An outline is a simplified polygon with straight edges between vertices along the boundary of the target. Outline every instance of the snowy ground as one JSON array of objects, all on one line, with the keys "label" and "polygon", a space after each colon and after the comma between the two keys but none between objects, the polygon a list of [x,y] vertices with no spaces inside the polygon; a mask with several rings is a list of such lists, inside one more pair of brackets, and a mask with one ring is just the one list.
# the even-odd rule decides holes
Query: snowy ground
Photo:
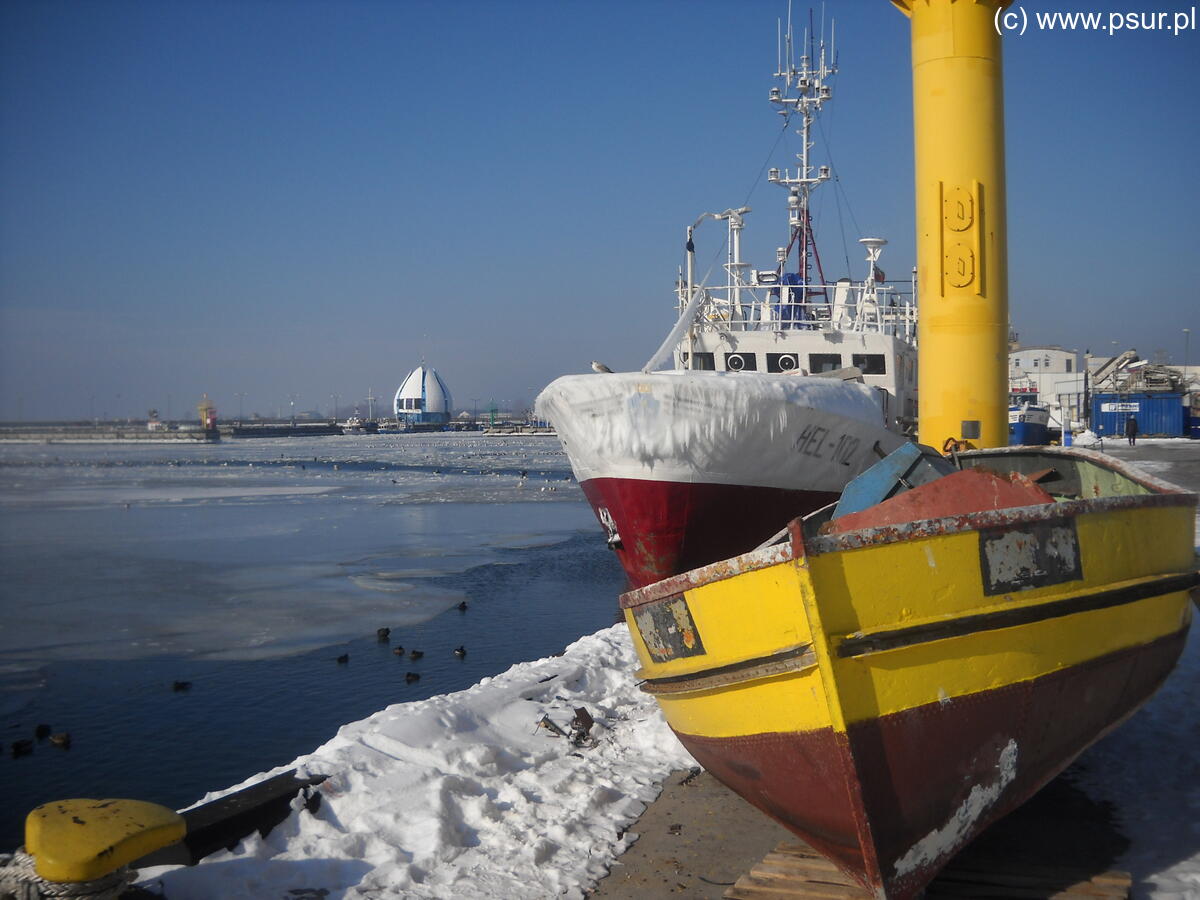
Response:
[{"label": "snowy ground", "polygon": [[[321,788],[322,805],[315,815],[300,808],[264,840],[252,837],[232,852],[213,855],[195,868],[145,869],[140,884],[176,900],[310,896],[294,892],[328,890],[328,897],[495,898],[582,897],[634,837],[623,832],[658,794],[657,783],[670,771],[695,764],[667,728],[654,701],[637,690],[632,674],[637,664],[624,626],[618,625],[575,642],[563,656],[521,664],[466,691],[411,704],[398,704],[342,729],[332,741],[294,763],[302,772],[332,775]],[[1194,900],[1200,897],[1200,745],[1200,629],[1193,629],[1180,665],[1162,690],[1128,723],[1087,752],[1077,784],[1095,800],[1111,802],[1131,847],[1116,865],[1134,874],[1135,898]],[[586,707],[597,720],[594,746],[577,749],[537,725],[544,714],[565,727],[577,706]],[[291,766],[249,779],[247,785]]]},{"label": "snowy ground", "polygon": [[[141,884],[176,900],[314,896],[323,888],[329,897],[502,898],[578,897],[601,877],[632,838],[623,832],[658,794],[658,783],[669,771],[694,764],[665,724],[654,701],[635,687],[636,660],[625,626],[619,624],[573,643],[562,656],[522,664],[462,692],[388,708],[364,720],[344,726],[331,741],[294,763],[302,772],[330,775],[320,788],[322,802],[315,815],[300,807],[264,840],[255,836],[231,852],[212,855],[195,868],[144,869]],[[580,705],[594,717],[593,744],[577,748],[537,724],[546,715],[565,729]]]}]

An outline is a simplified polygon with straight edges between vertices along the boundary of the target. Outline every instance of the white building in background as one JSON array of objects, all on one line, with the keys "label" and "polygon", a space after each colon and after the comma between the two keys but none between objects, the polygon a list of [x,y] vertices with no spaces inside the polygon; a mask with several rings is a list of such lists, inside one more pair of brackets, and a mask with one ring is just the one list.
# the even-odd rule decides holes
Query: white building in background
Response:
[{"label": "white building in background", "polygon": [[1080,421],[1084,414],[1085,396],[1085,377],[1079,365],[1078,352],[1055,345],[1023,346],[1013,343],[1009,352],[1009,395],[1011,404],[1033,403],[1046,407],[1050,413],[1050,428],[1061,429],[1065,418],[1068,425]]},{"label": "white building in background", "polygon": [[437,371],[422,363],[407,376],[396,393],[394,400],[394,413],[400,425],[410,427],[425,427],[429,428],[446,425],[451,420],[452,396]]}]

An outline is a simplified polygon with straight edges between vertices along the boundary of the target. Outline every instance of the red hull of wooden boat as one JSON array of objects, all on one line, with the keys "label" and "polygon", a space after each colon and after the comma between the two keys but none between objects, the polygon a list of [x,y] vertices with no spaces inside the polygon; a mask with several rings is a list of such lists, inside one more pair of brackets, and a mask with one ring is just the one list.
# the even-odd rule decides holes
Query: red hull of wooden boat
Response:
[{"label": "red hull of wooden boat", "polygon": [[[1037,679],[948,700],[853,724],[840,735],[832,729],[719,738],[676,733],[692,755],[721,781],[810,843],[847,873],[880,895],[899,900],[916,896],[958,848],[1034,794],[1089,745],[1136,710],[1167,677],[1182,652],[1187,629],[1144,646],[1129,648]],[[991,789],[999,794],[973,819],[971,806]],[[1006,783],[1001,774],[1006,753],[1012,754],[1012,775]],[[945,817],[947,809],[964,812],[961,828]]]}]

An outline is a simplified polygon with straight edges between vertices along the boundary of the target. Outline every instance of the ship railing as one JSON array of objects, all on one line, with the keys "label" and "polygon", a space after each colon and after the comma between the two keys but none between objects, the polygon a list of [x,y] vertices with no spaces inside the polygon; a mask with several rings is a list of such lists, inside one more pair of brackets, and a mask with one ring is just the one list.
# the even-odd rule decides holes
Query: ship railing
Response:
[{"label": "ship railing", "polygon": [[[910,292],[881,283],[872,291],[859,286],[850,291],[843,285],[808,285],[807,299],[801,299],[803,287],[784,286],[767,289],[744,286],[704,288],[704,298],[697,310],[693,326],[699,332],[792,331],[855,331],[890,334],[914,341],[916,333],[917,309]],[[680,310],[687,302],[685,288],[680,290]]]}]

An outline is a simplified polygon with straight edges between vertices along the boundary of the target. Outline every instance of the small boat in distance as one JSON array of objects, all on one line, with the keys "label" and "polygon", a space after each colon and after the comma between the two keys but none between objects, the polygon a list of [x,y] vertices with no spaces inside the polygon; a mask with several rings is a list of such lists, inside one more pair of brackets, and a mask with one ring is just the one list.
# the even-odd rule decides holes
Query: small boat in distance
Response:
[{"label": "small boat in distance", "polygon": [[372,419],[364,419],[356,413],[349,417],[342,423],[339,426],[343,435],[354,435],[373,434],[379,432],[379,422]]},{"label": "small boat in distance", "polygon": [[[826,279],[811,223],[810,192],[833,177],[830,165],[815,165],[809,156],[817,114],[832,97],[833,53],[822,39],[805,47],[797,64],[789,30],[769,100],[785,118],[799,118],[800,151],[796,170],[770,168],[766,181],[786,190],[787,233],[769,266],[756,269],[742,258],[742,234],[748,207],[703,214],[686,230],[685,259],[677,283],[677,325],[640,372],[614,373],[595,363],[596,373],[559,377],[536,400],[537,415],[555,426],[579,482],[631,582],[636,587],[749,550],[794,518],[830,502],[847,482],[904,441],[917,416],[916,315],[912,281],[889,282],[878,264],[886,239],[862,237],[867,269],[862,281]],[[696,283],[696,230],[707,220],[723,222],[727,244],[724,286]],[[670,357],[673,369],[655,372]]]},{"label": "small boat in distance", "polygon": [[913,899],[959,849],[1046,784],[1086,748],[1135,712],[1170,674],[1183,648],[1192,616],[1189,595],[1200,583],[1193,556],[1193,521],[1198,497],[1098,453],[1070,448],[1015,447],[962,453],[955,464],[909,443],[849,487],[838,504],[791,522],[776,543],[625,594],[620,598],[642,667],[637,674],[688,751],[715,777],[798,835],[881,900]]},{"label": "small boat in distance", "polygon": [[1044,445],[1049,443],[1049,422],[1050,414],[1048,409],[1028,402],[1011,405],[1008,410],[1009,422],[1009,444],[1014,446],[1021,445]]}]

